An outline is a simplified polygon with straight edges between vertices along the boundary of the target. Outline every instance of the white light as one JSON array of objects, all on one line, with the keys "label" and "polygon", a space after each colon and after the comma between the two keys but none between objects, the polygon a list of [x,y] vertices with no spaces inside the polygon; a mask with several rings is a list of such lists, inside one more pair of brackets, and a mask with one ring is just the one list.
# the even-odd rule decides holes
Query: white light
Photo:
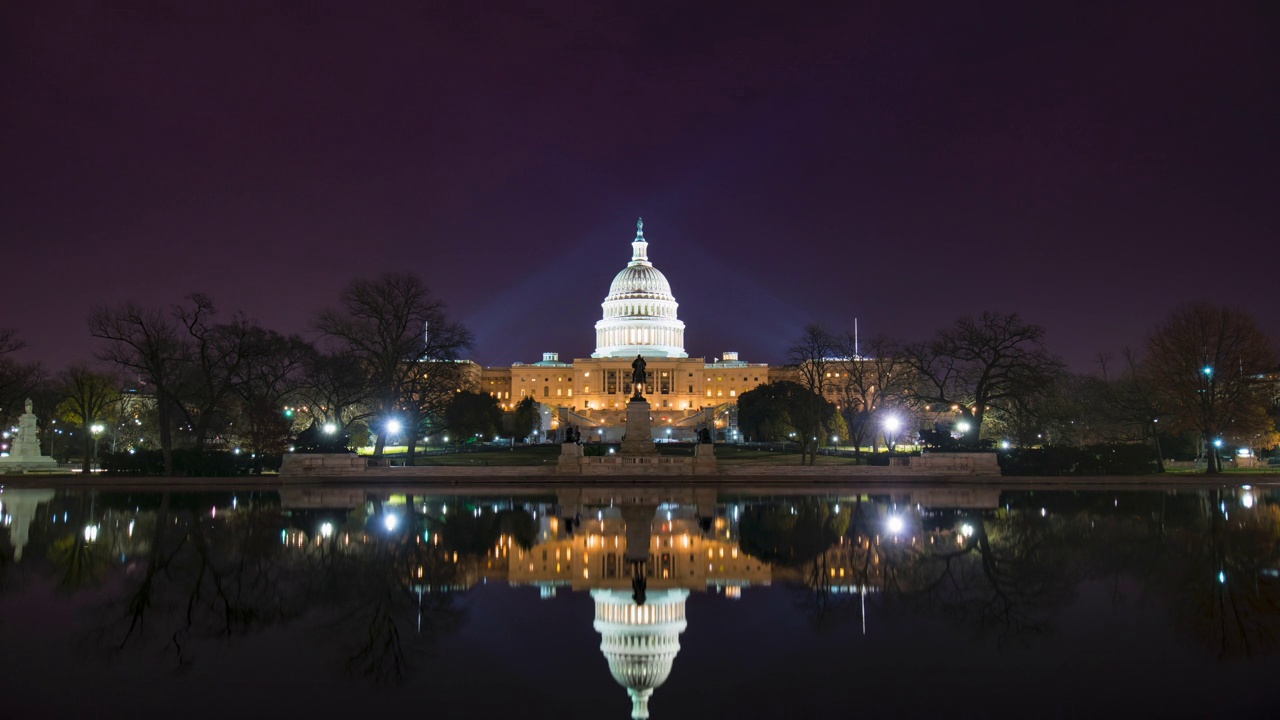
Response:
[{"label": "white light", "polygon": [[1001,444],[1001,448],[1004,449],[1010,449],[1012,445],[1011,446],[1011,442],[1008,440],[1002,440]]},{"label": "white light", "polygon": [[1047,512],[1046,508],[1042,508],[1041,510],[1041,514],[1042,518],[1047,516]]},{"label": "white light", "polygon": [[972,537],[975,531],[973,525],[966,523],[962,526],[961,531],[962,535],[967,538]]},{"label": "white light", "polygon": [[1218,574],[1218,579],[1220,583],[1221,584],[1225,584],[1225,572],[1221,571]]},{"label": "white light", "polygon": [[384,518],[384,526],[388,532],[394,531],[398,524],[398,517],[394,514],[387,514]]},{"label": "white light", "polygon": [[1241,498],[1241,504],[1246,508],[1252,508],[1255,502],[1253,494],[1250,492],[1245,492]]},{"label": "white light", "polygon": [[333,434],[337,432],[337,427],[335,423],[329,422],[331,423],[326,423],[323,427],[323,431],[327,434]]},{"label": "white light", "polygon": [[966,433],[970,431],[971,425],[967,422],[963,421],[956,424],[956,430],[962,433]]},{"label": "white light", "polygon": [[333,526],[330,522],[326,522],[321,525],[320,529],[320,533],[322,537],[327,539],[331,537],[333,532]]},{"label": "white light", "polygon": [[836,502],[833,509],[834,513],[838,515],[840,512],[840,505]]},{"label": "white light", "polygon": [[400,421],[393,419],[386,422],[386,429],[389,434],[394,435],[399,433],[402,429],[402,425]]},{"label": "white light", "polygon": [[84,538],[86,542],[92,542],[96,540],[98,536],[99,526],[97,525],[87,525],[84,529]]},{"label": "white light", "polygon": [[1213,441],[1213,445],[1218,448],[1221,448],[1223,445],[1223,440],[1221,439],[1216,439]]},{"label": "white light", "polygon": [[895,534],[902,532],[905,526],[903,519],[897,515],[888,517],[887,526],[890,533]]},{"label": "white light", "polygon": [[884,424],[885,429],[891,432],[897,432],[901,426],[901,420],[896,416],[890,416],[885,419]]}]

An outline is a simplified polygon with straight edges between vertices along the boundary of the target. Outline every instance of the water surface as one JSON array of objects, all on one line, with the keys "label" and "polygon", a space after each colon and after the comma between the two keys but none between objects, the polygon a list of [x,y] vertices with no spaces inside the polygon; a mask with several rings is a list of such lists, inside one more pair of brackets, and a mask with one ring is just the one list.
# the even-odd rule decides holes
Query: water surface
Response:
[{"label": "water surface", "polygon": [[119,706],[144,717],[173,712],[189,717],[416,714],[566,718],[631,717],[821,717],[859,713],[880,717],[1274,716],[1280,663],[1280,495],[1266,488],[1089,491],[940,488],[818,490],[768,496],[706,488],[536,488],[460,495],[454,488],[288,490],[97,492],[9,487],[0,492],[0,700],[7,716],[88,717]]}]

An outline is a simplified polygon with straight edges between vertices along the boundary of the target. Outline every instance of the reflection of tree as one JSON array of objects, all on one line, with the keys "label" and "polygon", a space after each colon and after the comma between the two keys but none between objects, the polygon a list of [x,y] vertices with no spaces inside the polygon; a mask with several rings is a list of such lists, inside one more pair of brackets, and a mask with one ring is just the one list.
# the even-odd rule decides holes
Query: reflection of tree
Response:
[{"label": "reflection of tree", "polygon": [[215,520],[213,513],[175,508],[166,493],[152,522],[139,522],[139,531],[149,524],[151,537],[148,553],[126,583],[126,592],[99,633],[103,642],[116,650],[158,642],[182,664],[193,662],[202,641],[233,638],[261,629],[293,623],[309,613],[327,625],[328,632],[345,656],[348,671],[382,681],[402,681],[411,667],[411,655],[460,623],[463,616],[452,608],[459,576],[457,556],[422,540],[422,527],[411,518],[395,534],[367,531],[362,512],[351,513],[346,523],[327,530],[327,540],[287,529],[287,519],[277,507],[244,507]]},{"label": "reflection of tree", "polygon": [[345,551],[339,550],[337,539],[321,548],[325,571],[315,599],[331,608],[337,616],[335,626],[353,638],[343,644],[348,672],[368,676],[380,682],[399,682],[404,680],[411,666],[410,653],[423,648],[442,634],[459,626],[463,617],[453,606],[460,565],[438,547],[422,541],[419,531],[373,539]]},{"label": "reflection of tree", "polygon": [[740,524],[743,550],[780,567],[797,569],[811,599],[815,618],[820,621],[838,611],[853,610],[853,592],[875,591],[877,602],[886,607],[898,600],[918,609],[935,609],[959,620],[972,621],[1005,637],[1045,629],[1054,610],[1070,599],[1078,575],[1072,555],[1073,527],[1029,513],[1000,511],[987,519],[977,512],[958,517],[956,527],[925,531],[918,527],[905,527],[899,535],[884,530],[883,506],[856,501],[836,514],[832,503],[808,500],[747,509]]},{"label": "reflection of tree", "polygon": [[1055,611],[1073,597],[1075,585],[1081,579],[1073,555],[1073,525],[1024,512],[997,512],[990,519],[974,513],[963,516],[960,534],[938,533],[930,543],[911,544],[902,565],[906,579],[902,589],[919,602],[938,607],[961,620],[973,620],[982,628],[994,629],[1002,639],[1046,630]]},{"label": "reflection of tree", "polygon": [[811,498],[745,507],[739,521],[740,547],[746,554],[776,566],[795,569],[802,572],[816,622],[821,622],[833,609],[831,547],[841,544],[855,511],[846,507],[837,512],[836,504]]},{"label": "reflection of tree", "polygon": [[298,580],[302,569],[280,541],[281,518],[278,508],[245,509],[220,521],[192,511],[172,509],[169,493],[165,493],[154,521],[149,551],[140,578],[128,588],[122,615],[102,629],[104,639],[118,649],[150,639],[153,628],[165,639],[165,650],[174,652],[180,664],[191,662],[195,640],[218,637],[227,638],[297,617],[305,607],[305,586]]},{"label": "reflection of tree", "polygon": [[1280,585],[1272,574],[1280,561],[1277,549],[1280,538],[1280,509],[1271,504],[1250,509],[1237,506],[1217,490],[1200,493],[1197,511],[1190,522],[1171,531],[1165,551],[1158,556],[1150,582],[1153,590],[1168,598],[1176,623],[1221,657],[1274,652],[1280,645]]}]

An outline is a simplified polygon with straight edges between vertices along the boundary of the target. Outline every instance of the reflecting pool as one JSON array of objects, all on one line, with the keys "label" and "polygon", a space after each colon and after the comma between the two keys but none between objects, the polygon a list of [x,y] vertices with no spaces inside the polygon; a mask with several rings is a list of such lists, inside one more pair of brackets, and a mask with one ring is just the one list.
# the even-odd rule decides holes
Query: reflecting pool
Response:
[{"label": "reflecting pool", "polygon": [[434,715],[443,717],[652,718],[884,716],[1005,717],[1275,717],[1280,708],[1280,493],[1269,487],[1180,488],[1176,490],[1034,490],[976,486],[787,489],[771,495],[747,488],[674,486],[412,487],[382,488],[325,486],[197,492],[184,489],[80,491],[8,486],[0,492],[0,703],[4,717],[89,717],[120,708],[142,717]]}]

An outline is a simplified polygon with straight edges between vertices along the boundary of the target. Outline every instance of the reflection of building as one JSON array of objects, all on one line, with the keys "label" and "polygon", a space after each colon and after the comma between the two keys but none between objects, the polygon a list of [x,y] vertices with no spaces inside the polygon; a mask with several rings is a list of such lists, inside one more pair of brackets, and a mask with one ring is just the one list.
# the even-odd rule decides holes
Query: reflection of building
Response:
[{"label": "reflection of building", "polygon": [[625,406],[633,391],[631,364],[637,354],[645,356],[649,377],[644,392],[654,413],[654,437],[666,437],[668,427],[672,437],[691,438],[699,423],[724,423],[724,410],[735,404],[738,395],[769,381],[769,366],[738,361],[737,353],[729,352],[709,363],[703,358],[689,358],[684,347],[684,323],[677,318],[678,305],[666,278],[649,260],[641,223],[637,224],[631,261],[616,276],[602,305],[603,317],[596,325],[596,349],[591,357],[562,363],[557,353],[544,353],[542,362],[485,368],[480,379],[481,390],[496,397],[505,408],[529,396],[543,404],[564,409],[560,417],[581,427],[597,427],[601,432],[588,434],[588,439],[616,440],[624,424]]},{"label": "reflection of building", "polygon": [[610,671],[617,682],[626,688],[631,699],[633,720],[648,718],[648,701],[654,690],[667,679],[680,646],[678,636],[686,629],[685,603],[689,591],[681,589],[665,590],[649,594],[644,605],[638,605],[627,591],[597,589],[591,591],[595,606],[594,628],[602,636],[601,649],[608,662]]},{"label": "reflection of building", "polygon": [[[510,560],[508,580],[512,585],[533,584],[543,587],[543,598],[554,597],[557,586],[591,591],[595,609],[594,629],[601,634],[601,650],[616,681],[626,688],[632,703],[632,719],[648,718],[648,703],[653,691],[667,679],[680,646],[678,637],[686,628],[685,602],[691,590],[722,590],[727,598],[738,598],[744,586],[770,584],[771,566],[741,552],[727,518],[699,516],[699,510],[714,514],[714,495],[710,504],[658,504],[655,497],[672,495],[664,491],[628,490],[629,498],[610,498],[611,505],[597,505],[608,491],[567,491],[559,492],[562,518],[542,515],[537,542],[529,551],[515,549]],[[678,493],[698,498],[698,491]]]},{"label": "reflection of building", "polygon": [[[636,551],[636,545],[627,535],[636,523],[627,524],[619,507],[584,509],[585,516],[572,534],[566,531],[564,519],[543,516],[538,544],[528,551],[516,548],[511,559],[509,579],[512,584],[529,584],[547,587],[568,586],[575,590],[628,588],[632,584],[627,555]],[[650,506],[650,527],[646,539],[645,574],[651,588],[664,589],[722,590],[733,597],[745,586],[770,584],[771,567],[741,552],[736,541],[724,535],[724,518],[714,520],[711,533],[703,533],[691,508],[681,506],[662,506],[655,517]]]}]

